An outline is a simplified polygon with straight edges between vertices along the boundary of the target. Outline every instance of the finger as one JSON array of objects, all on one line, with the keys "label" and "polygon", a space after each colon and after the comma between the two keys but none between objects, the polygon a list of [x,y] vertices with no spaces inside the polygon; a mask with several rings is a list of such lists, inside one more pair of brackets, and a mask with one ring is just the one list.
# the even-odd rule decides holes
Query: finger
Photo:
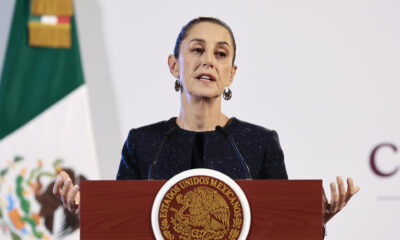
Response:
[{"label": "finger", "polygon": [[63,186],[61,188],[60,193],[62,197],[66,198],[67,194],[68,191],[71,183],[71,179],[67,178],[69,179],[67,179],[64,181],[63,182]]},{"label": "finger", "polygon": [[[64,171],[61,171],[59,175],[63,180],[64,184],[66,180],[69,179],[70,179],[71,183],[74,184],[74,180]],[[72,185],[71,188],[73,187]]]},{"label": "finger", "polygon": [[322,193],[323,201],[325,202],[326,201],[327,202],[328,201],[325,193],[325,190],[322,186]]},{"label": "finger", "polygon": [[341,209],[346,202],[347,193],[345,187],[343,179],[340,176],[336,178],[338,186],[339,194],[339,199],[338,208]]},{"label": "finger", "polygon": [[331,203],[330,210],[333,214],[334,213],[336,212],[336,208],[338,203],[338,196],[336,188],[336,184],[333,182],[332,181],[330,185],[331,193]]},{"label": "finger", "polygon": [[64,171],[61,171],[59,174],[59,175],[63,180],[64,182],[71,177]]},{"label": "finger", "polygon": [[68,178],[64,183],[64,186],[62,188],[60,194],[61,192],[61,199],[63,203],[64,207],[68,209],[67,200],[67,196],[68,190],[70,187],[71,183],[71,179]]},{"label": "finger", "polygon": [[322,210],[325,211],[325,209],[329,209],[329,203],[327,198],[326,197],[325,191],[323,187],[322,189]]},{"label": "finger", "polygon": [[351,195],[354,191],[354,184],[353,180],[349,177],[347,179],[348,189],[348,191]]},{"label": "finger", "polygon": [[69,211],[74,212],[76,210],[77,206],[75,200],[75,199],[79,190],[79,189],[78,185],[76,185],[71,189],[73,190],[69,193],[67,201],[68,205],[68,207]]},{"label": "finger", "polygon": [[75,211],[75,214],[79,214],[80,212],[80,191],[78,191],[77,194],[75,201],[76,202],[78,207],[77,208]]},{"label": "finger", "polygon": [[75,198],[75,203],[76,205],[80,205],[80,193],[79,189],[80,189],[78,185],[78,190],[77,194]]},{"label": "finger", "polygon": [[359,191],[360,189],[360,187],[356,186],[354,186],[354,184],[353,179],[349,177],[347,180],[349,186],[351,187],[350,190],[351,195],[353,195]]},{"label": "finger", "polygon": [[62,180],[62,179],[59,175],[56,180],[53,187],[53,194],[57,195],[59,198],[60,191]]},{"label": "finger", "polygon": [[323,188],[322,193],[322,200],[323,206],[329,204],[324,190]]},{"label": "finger", "polygon": [[347,177],[348,191],[347,196],[347,200],[348,200],[360,190],[360,187],[358,186],[354,186],[354,184],[353,179],[349,177],[348,179]]}]

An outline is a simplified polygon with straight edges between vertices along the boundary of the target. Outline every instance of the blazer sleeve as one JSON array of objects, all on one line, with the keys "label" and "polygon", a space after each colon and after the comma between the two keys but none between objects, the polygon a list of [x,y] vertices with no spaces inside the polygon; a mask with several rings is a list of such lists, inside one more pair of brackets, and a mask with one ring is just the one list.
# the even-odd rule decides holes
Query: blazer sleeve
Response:
[{"label": "blazer sleeve", "polygon": [[135,141],[135,129],[132,129],[129,133],[127,138],[123,146],[122,153],[122,155],[116,180],[121,180],[140,179],[140,174],[139,169],[137,166],[137,161],[135,153],[136,146]]},{"label": "blazer sleeve", "polygon": [[264,179],[288,179],[288,177],[284,161],[284,155],[279,142],[278,134],[274,131],[270,131],[267,137],[266,145],[264,154],[263,165],[263,169],[260,177]]}]

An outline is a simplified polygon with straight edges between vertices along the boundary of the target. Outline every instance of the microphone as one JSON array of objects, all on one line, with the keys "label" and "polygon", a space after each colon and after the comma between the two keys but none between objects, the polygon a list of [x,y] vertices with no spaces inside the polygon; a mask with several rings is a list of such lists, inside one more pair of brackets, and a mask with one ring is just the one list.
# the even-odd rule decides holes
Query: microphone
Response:
[{"label": "microphone", "polygon": [[166,141],[172,137],[177,131],[179,129],[176,127],[174,127],[168,131],[164,136],[161,143],[158,148],[155,156],[149,168],[148,175],[148,180],[152,180],[153,173],[153,169],[156,164],[162,149]]},{"label": "microphone", "polygon": [[236,155],[240,161],[247,175],[247,179],[252,179],[252,178],[249,167],[242,156],[233,139],[233,138],[228,131],[220,126],[216,126],[216,131],[218,132],[226,138],[228,139],[234,150]]}]

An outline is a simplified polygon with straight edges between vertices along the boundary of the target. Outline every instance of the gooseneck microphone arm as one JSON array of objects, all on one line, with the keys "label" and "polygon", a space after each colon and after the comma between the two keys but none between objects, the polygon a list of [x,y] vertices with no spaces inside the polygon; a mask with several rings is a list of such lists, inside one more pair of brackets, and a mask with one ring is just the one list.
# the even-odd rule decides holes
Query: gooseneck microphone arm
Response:
[{"label": "gooseneck microphone arm", "polygon": [[154,167],[156,164],[160,154],[166,141],[172,137],[177,131],[179,129],[176,127],[174,127],[168,131],[164,136],[161,142],[161,143],[158,148],[155,156],[149,168],[148,175],[148,180],[152,180],[153,175],[153,171]]},{"label": "gooseneck microphone arm", "polygon": [[216,126],[216,131],[217,131],[226,138],[228,139],[234,150],[236,155],[240,161],[247,175],[247,179],[252,179],[251,173],[249,167],[244,159],[241,154],[238,148],[233,139],[233,138],[228,131],[220,126]]}]

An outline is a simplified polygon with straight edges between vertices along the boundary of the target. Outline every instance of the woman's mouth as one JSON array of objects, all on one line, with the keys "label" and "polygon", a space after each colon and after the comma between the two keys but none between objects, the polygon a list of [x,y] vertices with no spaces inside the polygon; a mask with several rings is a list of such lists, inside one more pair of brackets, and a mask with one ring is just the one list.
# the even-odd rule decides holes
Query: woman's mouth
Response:
[{"label": "woman's mouth", "polygon": [[213,75],[209,74],[199,74],[196,78],[199,80],[206,82],[211,82],[215,81],[215,77]]}]

